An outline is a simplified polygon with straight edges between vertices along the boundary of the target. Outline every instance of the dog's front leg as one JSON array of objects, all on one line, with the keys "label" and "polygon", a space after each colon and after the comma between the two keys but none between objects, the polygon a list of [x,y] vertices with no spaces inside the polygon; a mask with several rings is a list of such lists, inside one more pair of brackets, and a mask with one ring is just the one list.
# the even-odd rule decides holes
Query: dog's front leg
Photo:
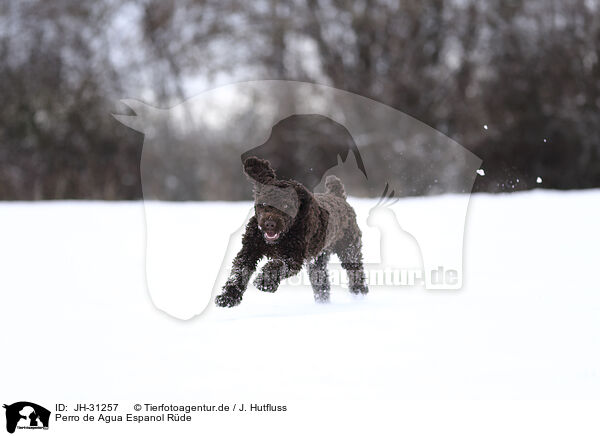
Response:
[{"label": "dog's front leg", "polygon": [[281,281],[298,273],[302,267],[302,263],[297,261],[291,260],[286,261],[279,259],[267,262],[255,279],[253,283],[258,289],[264,292],[276,292]]},{"label": "dog's front leg", "polygon": [[246,231],[242,239],[242,248],[234,259],[230,276],[223,288],[223,292],[215,298],[215,302],[218,306],[225,307],[230,307],[238,305],[242,301],[242,296],[245,291],[250,278],[256,269],[258,262],[263,256],[260,249],[262,242],[260,233],[257,230],[256,218],[252,217],[247,226]]}]

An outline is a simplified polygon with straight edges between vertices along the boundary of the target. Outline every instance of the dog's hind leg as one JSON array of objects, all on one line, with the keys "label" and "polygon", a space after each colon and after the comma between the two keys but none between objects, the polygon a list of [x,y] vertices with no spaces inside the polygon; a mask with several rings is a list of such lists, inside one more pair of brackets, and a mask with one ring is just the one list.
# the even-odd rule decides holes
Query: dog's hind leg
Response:
[{"label": "dog's hind leg", "polygon": [[368,288],[366,282],[364,271],[361,251],[362,247],[360,236],[354,233],[338,243],[334,251],[340,260],[342,268],[345,270],[348,276],[349,284],[349,291],[354,294],[364,294],[368,293]]},{"label": "dog's hind leg", "polygon": [[308,263],[308,269],[310,281],[313,289],[315,301],[319,303],[325,303],[329,302],[330,294],[330,286],[327,268],[327,264],[329,260],[330,254],[328,251],[324,251],[314,260]]}]

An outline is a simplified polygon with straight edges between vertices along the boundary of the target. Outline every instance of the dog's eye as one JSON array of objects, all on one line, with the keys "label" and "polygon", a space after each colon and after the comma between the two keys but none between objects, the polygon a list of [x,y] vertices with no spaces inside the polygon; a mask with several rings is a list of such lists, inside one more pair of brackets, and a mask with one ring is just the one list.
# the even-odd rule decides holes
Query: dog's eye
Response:
[{"label": "dog's eye", "polygon": [[260,206],[264,206],[263,207],[267,206],[267,203],[263,203],[265,202],[261,203],[260,202]]}]

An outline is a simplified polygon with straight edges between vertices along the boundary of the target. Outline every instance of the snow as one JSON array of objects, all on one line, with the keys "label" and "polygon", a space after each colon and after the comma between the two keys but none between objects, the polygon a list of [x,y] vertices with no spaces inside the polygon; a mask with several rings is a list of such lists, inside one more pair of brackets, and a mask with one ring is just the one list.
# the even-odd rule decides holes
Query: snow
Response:
[{"label": "snow", "polygon": [[[524,193],[472,196],[465,228],[464,287],[457,291],[372,287],[369,296],[355,300],[341,287],[333,286],[331,305],[315,305],[310,290],[287,285],[274,294],[263,294],[250,286],[241,305],[232,309],[209,308],[189,322],[176,319],[155,308],[145,286],[145,220],[143,203],[57,202],[0,204],[0,265],[2,348],[2,402],[31,401],[50,406],[58,402],[118,402],[129,412],[134,403],[210,404],[252,402],[287,406],[288,412],[206,413],[194,416],[190,423],[108,424],[120,434],[232,434],[240,432],[255,434],[459,434],[464,435],[599,434],[597,413],[600,402],[600,297],[597,272],[600,240],[600,190],[561,192],[538,190]],[[249,203],[186,203],[161,207],[188,210],[191,222],[209,212],[221,218],[222,227],[210,229],[200,247],[209,256],[225,247],[231,232],[247,215]],[[106,434],[105,423],[50,423],[52,434]],[[413,214],[444,201],[450,212],[459,195],[400,200],[400,204]],[[365,227],[365,251],[371,250],[378,240],[378,233]],[[350,199],[363,217],[375,202]],[[206,277],[206,287],[212,287],[215,278]],[[180,296],[174,283],[172,299]]]},{"label": "snow", "polygon": [[480,169],[482,168],[479,169],[476,171],[478,175],[483,176],[485,175],[485,173],[484,169]]},{"label": "snow", "polygon": [[541,177],[537,177],[536,182],[536,183],[540,184],[542,183],[542,179]]}]

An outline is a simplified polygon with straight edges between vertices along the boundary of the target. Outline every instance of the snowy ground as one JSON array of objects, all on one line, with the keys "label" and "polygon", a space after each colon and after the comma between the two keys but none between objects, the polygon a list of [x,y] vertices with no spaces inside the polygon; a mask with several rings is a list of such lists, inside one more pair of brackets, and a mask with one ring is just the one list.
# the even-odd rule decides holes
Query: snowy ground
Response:
[{"label": "snowy ground", "polygon": [[[508,195],[472,195],[465,235],[464,288],[458,291],[428,291],[421,288],[374,288],[365,300],[352,300],[343,288],[334,288],[332,305],[315,306],[310,291],[287,287],[270,296],[250,287],[241,306],[230,310],[210,308],[200,316],[185,322],[156,309],[147,293],[144,268],[145,236],[144,206],[140,203],[68,202],[0,204],[0,266],[2,350],[0,402],[33,401],[51,408],[56,403],[117,402],[129,413],[134,403],[214,404],[267,403],[287,406],[287,412],[199,413],[189,423],[157,424],[50,423],[52,434],[106,434],[107,428],[120,434],[305,434],[545,434],[597,435],[600,431],[600,292],[598,269],[600,238],[600,190],[566,193],[539,191]],[[228,223],[244,220],[248,205],[203,204]],[[231,227],[216,230],[207,246],[226,242]],[[453,200],[440,197],[410,200],[416,204]]]}]

